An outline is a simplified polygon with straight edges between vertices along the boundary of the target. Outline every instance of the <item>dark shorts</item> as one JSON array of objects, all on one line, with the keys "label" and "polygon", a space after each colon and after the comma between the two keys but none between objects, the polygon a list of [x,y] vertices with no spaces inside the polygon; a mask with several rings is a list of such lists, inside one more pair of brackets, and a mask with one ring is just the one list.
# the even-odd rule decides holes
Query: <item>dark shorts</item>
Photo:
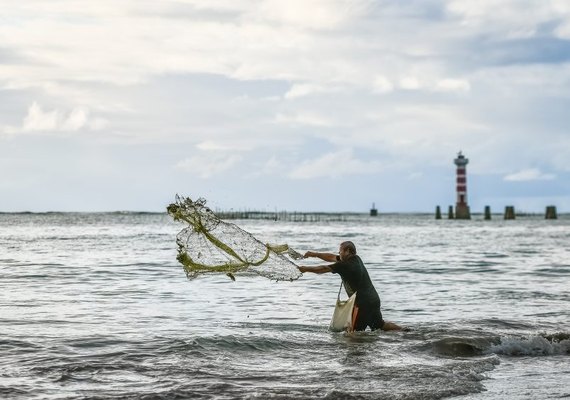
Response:
[{"label": "dark shorts", "polygon": [[364,331],[368,326],[373,330],[381,329],[384,325],[384,320],[383,320],[380,308],[380,304],[362,304],[358,306],[356,318],[353,329],[356,331]]}]

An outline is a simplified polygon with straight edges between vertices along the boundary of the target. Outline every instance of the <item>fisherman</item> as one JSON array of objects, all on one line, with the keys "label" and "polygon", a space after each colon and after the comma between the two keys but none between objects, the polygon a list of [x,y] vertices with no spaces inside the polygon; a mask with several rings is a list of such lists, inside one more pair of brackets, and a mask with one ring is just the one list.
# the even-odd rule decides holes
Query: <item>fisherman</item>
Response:
[{"label": "fisherman", "polygon": [[300,272],[310,272],[318,274],[326,273],[330,272],[339,274],[344,284],[346,292],[350,296],[356,292],[355,305],[353,311],[353,316],[354,326],[351,328],[355,331],[364,331],[368,326],[372,330],[381,329],[385,331],[396,330],[402,330],[402,328],[394,323],[383,320],[380,308],[380,298],[370,279],[368,272],[361,259],[356,253],[356,248],[353,242],[346,241],[340,244],[338,255],[330,253],[322,253],[310,251],[305,253],[304,258],[314,257],[334,264],[315,266],[298,266]]}]

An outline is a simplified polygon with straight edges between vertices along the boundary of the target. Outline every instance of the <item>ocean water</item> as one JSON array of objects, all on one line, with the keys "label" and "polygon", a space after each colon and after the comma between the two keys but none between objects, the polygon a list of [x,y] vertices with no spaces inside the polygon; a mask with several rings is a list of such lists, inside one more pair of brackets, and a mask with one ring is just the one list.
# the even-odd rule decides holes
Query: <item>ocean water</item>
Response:
[{"label": "ocean water", "polygon": [[184,227],[164,214],[110,213],[50,213],[46,214],[0,214],[0,398],[11,399],[413,399],[539,399],[570,398],[570,217],[562,215],[554,222],[531,216],[511,221],[500,220],[437,221],[430,215],[408,215],[352,216],[345,221],[312,223],[239,220],[234,222],[264,242],[287,243],[297,250],[337,251],[340,241],[353,240],[381,297],[384,319],[412,328],[410,332],[331,333],[328,328],[339,286],[339,276],[306,274],[294,282],[275,282],[264,278],[237,275],[235,283],[223,274],[188,280],[176,259],[175,234]]}]

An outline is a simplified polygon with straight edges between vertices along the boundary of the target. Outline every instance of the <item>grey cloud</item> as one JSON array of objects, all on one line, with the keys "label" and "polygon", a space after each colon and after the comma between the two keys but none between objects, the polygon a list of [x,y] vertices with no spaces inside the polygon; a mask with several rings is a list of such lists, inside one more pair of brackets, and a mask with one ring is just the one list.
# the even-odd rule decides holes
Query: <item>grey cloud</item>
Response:
[{"label": "grey cloud", "polygon": [[452,64],[457,62],[463,70],[475,70],[487,67],[533,64],[556,64],[570,62],[570,41],[551,37],[535,37],[523,39],[514,39],[508,40],[485,37],[481,37],[476,39],[463,42],[454,49],[454,54],[462,54],[455,59],[449,58]]},{"label": "grey cloud", "polygon": [[396,1],[384,0],[373,2],[369,7],[368,18],[376,19],[381,18],[418,19],[428,21],[439,21],[447,18],[447,14],[445,8],[445,3],[435,0],[404,0]]}]

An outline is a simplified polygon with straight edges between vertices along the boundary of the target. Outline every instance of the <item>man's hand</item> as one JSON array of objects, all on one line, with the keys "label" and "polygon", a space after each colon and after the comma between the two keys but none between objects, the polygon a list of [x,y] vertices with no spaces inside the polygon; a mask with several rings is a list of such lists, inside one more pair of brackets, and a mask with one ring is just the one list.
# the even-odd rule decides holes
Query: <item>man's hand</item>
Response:
[{"label": "man's hand", "polygon": [[304,254],[304,258],[317,257],[317,253],[312,251],[308,251]]}]

